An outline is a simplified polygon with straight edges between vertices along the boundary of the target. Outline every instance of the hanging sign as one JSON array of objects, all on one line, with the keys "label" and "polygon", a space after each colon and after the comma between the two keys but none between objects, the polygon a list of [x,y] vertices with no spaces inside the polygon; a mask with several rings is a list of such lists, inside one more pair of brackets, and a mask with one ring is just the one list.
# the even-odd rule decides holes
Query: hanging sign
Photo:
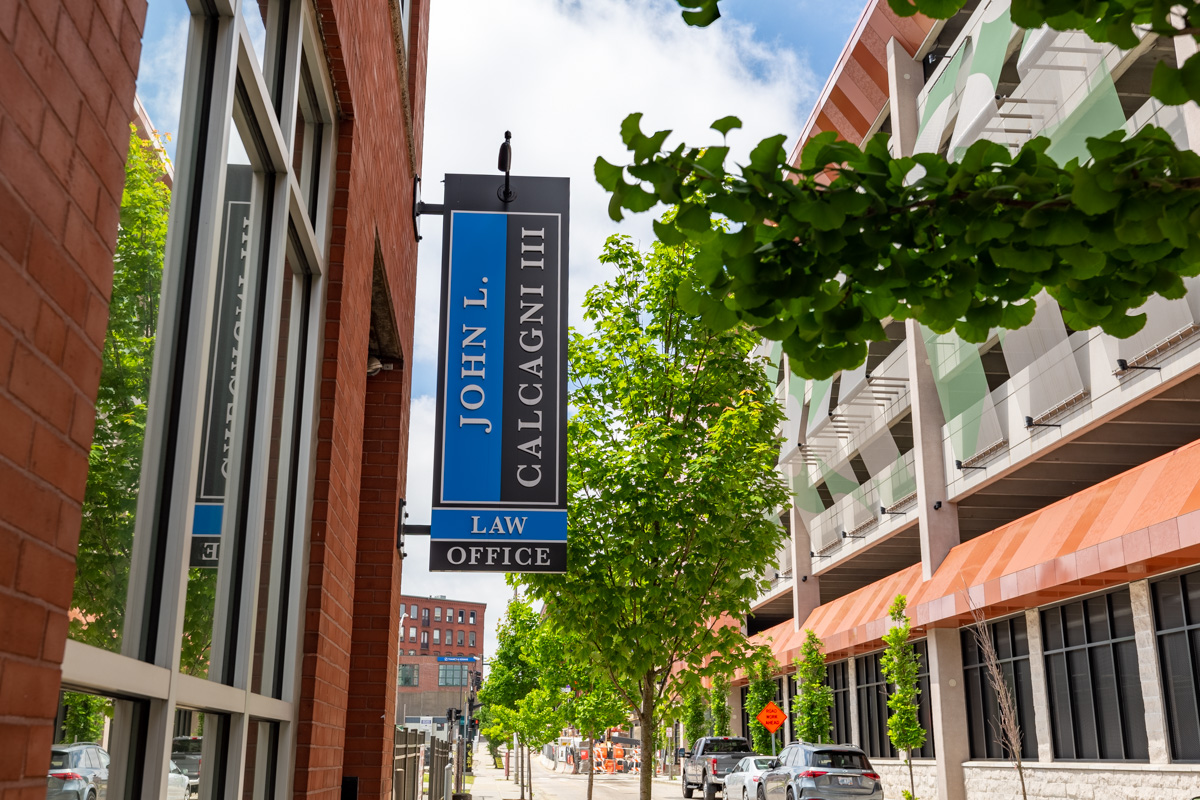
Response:
[{"label": "hanging sign", "polygon": [[495,176],[447,175],[445,182],[441,330],[430,552],[430,571],[563,572],[566,568],[566,394],[569,179],[511,177],[511,201],[503,202],[504,180]]}]

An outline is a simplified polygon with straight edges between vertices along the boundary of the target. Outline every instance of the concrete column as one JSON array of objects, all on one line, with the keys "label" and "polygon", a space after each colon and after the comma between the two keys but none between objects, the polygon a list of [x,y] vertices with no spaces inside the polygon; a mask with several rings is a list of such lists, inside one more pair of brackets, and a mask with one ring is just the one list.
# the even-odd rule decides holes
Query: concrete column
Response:
[{"label": "concrete column", "polygon": [[[917,486],[917,511],[919,520],[923,579],[929,580],[951,549],[960,543],[957,505],[948,501],[942,431],[945,420],[921,330],[917,322],[911,319],[906,322],[910,395],[911,399]],[[934,509],[934,503],[940,503],[940,508]]]},{"label": "concrete column", "polygon": [[891,129],[890,149],[894,157],[909,156],[913,154],[919,128],[917,97],[924,84],[923,66],[911,58],[897,39],[893,38],[887,44],[887,59]]},{"label": "concrete column", "polygon": [[[1188,146],[1194,150],[1200,150],[1200,106],[1194,103],[1187,103],[1179,107],[1184,119],[1188,140]],[[1180,67],[1190,56],[1199,50],[1196,42],[1191,36],[1175,36],[1174,41],[1177,63]]]},{"label": "concrete column", "polygon": [[934,747],[936,751],[938,800],[966,800],[966,791],[962,763],[970,759],[968,729],[962,663],[961,641],[958,628],[936,628],[928,630],[927,637],[929,658]]},{"label": "concrete column", "polygon": [[1170,764],[1170,746],[1159,665],[1157,643],[1149,584],[1146,580],[1130,583],[1130,590],[1140,677],[1148,739],[1150,764]]},{"label": "concrete column", "polygon": [[[794,504],[790,509],[792,529],[793,567],[793,617],[794,627],[797,632],[814,609],[820,606],[820,579],[812,574],[811,541],[810,534]],[[792,466],[789,470],[789,479],[794,468]]]},{"label": "concrete column", "polygon": [[[747,737],[749,732],[743,729],[742,718],[741,687],[733,687],[730,691],[729,702],[731,717],[731,730],[734,735]],[[691,743],[684,743],[684,747],[690,747]]]},{"label": "concrete column", "polygon": [[1031,683],[1038,751],[1038,762],[1049,763],[1053,761],[1053,738],[1048,685],[1046,675],[1040,613],[1035,607],[1025,612],[1028,643],[1030,654]]},{"label": "concrete column", "polygon": [[851,734],[851,741],[861,747],[863,743],[861,733],[859,719],[857,693],[857,681],[856,660],[852,655],[848,660],[849,707]]}]

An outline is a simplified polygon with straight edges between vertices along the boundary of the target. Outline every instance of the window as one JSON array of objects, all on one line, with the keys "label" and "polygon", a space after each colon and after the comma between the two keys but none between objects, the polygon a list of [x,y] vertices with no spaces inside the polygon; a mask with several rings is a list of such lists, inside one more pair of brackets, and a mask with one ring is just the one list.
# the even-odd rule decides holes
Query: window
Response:
[{"label": "window", "polygon": [[421,648],[428,649],[429,645],[429,631],[421,631],[420,638],[420,644]]},{"label": "window", "polygon": [[417,639],[417,628],[414,626],[409,626],[408,630],[409,632],[409,641],[414,643]]},{"label": "window", "polygon": [[471,630],[468,634],[468,646],[472,648],[476,647],[476,632]]},{"label": "window", "polygon": [[441,607],[434,607],[434,620],[440,622],[442,618],[442,611]]},{"label": "window", "polygon": [[411,656],[416,656],[418,651],[411,649],[409,650],[408,651],[408,655]]},{"label": "window", "polygon": [[476,611],[469,611],[469,624],[475,625],[476,621]]},{"label": "window", "polygon": [[440,637],[441,633],[441,629],[433,629],[433,645],[439,645],[441,641]]},{"label": "window", "polygon": [[[890,689],[882,673],[881,664],[882,651],[861,656],[856,659],[856,670],[859,724],[862,749],[871,757],[897,758],[898,754],[891,744],[887,734],[887,723],[889,712],[886,704]],[[918,718],[927,735],[925,745],[913,754],[913,758],[931,758],[935,756],[934,749],[927,649],[927,644],[924,640],[913,643],[921,665],[918,675]]]},{"label": "window", "polygon": [[454,610],[451,608],[446,608],[446,621],[451,624],[454,620]]},{"label": "window", "polygon": [[439,664],[439,678],[438,685],[441,687],[447,686],[464,687],[468,685],[468,664]]},{"label": "window", "polygon": [[430,623],[430,608],[422,608],[421,611],[421,618],[423,626],[428,626]]},{"label": "window", "polygon": [[850,715],[850,691],[848,675],[849,661],[840,661],[827,666],[826,684],[832,689],[834,702],[831,712],[832,723],[831,738],[834,743],[849,743],[852,739],[852,731]]},{"label": "window", "polygon": [[445,638],[444,640],[447,647],[453,646],[453,630],[449,629],[445,629]]},{"label": "window", "polygon": [[1159,660],[1168,722],[1172,759],[1176,761],[1200,761],[1200,633],[1200,571],[1160,581],[1152,585]]},{"label": "window", "polygon": [[464,640],[465,638],[463,630],[458,630],[456,637],[456,645],[460,647],[464,645]]},{"label": "window", "polygon": [[458,623],[464,623],[465,614],[463,609],[459,609],[458,614]]},{"label": "window", "polygon": [[[1007,749],[1000,743],[999,712],[986,665],[972,628],[966,628],[961,631],[964,677],[964,690],[966,696],[970,753],[971,759],[1010,759]],[[1032,697],[1032,684],[1025,616],[1019,616],[987,625],[1005,681],[1014,694],[1022,737],[1021,755],[1024,760],[1037,760],[1037,742]]]},{"label": "window", "polygon": [[1087,760],[1148,760],[1148,744],[1129,590],[1127,589],[1044,610],[1042,616],[1047,686],[1050,700],[1054,755],[1056,759]]},{"label": "window", "polygon": [[409,609],[409,617],[414,620],[416,620],[418,616],[418,606],[415,604],[410,604]]},{"label": "window", "polygon": [[398,686],[407,687],[414,687],[419,685],[419,665],[415,664],[400,664],[399,669]]}]

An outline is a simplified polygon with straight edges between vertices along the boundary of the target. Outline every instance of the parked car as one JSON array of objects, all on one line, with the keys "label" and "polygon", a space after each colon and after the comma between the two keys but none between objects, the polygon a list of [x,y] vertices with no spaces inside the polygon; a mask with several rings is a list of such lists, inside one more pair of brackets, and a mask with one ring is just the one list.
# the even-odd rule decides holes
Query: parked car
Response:
[{"label": "parked car", "polygon": [[51,750],[51,758],[47,782],[47,800],[105,800],[107,792],[108,770],[110,759],[107,753],[95,743],[77,743],[66,745],[54,745]]},{"label": "parked car", "polygon": [[197,792],[192,791],[194,786],[198,791],[198,779],[192,779],[172,760],[169,764],[169,772],[167,778],[167,800],[188,800]]},{"label": "parked car", "polygon": [[700,737],[694,744],[692,750],[686,751],[683,763],[681,780],[684,798],[691,798],[696,787],[703,789],[705,800],[714,800],[716,792],[724,789],[724,775],[744,757],[756,755],[745,738],[737,737]]},{"label": "parked car", "polygon": [[193,792],[198,795],[198,786],[201,764],[202,737],[192,736],[180,736],[173,739],[171,759],[192,782]]},{"label": "parked car", "polygon": [[779,763],[778,758],[767,756],[749,756],[743,758],[732,768],[726,773],[724,781],[724,797],[734,800],[754,800],[757,796],[757,787],[761,779],[761,775],[767,770],[777,767]]},{"label": "parked car", "polygon": [[851,745],[824,745],[794,742],[783,749],[779,756],[779,766],[764,772],[760,777],[757,800],[804,800],[809,797],[824,800],[883,800],[883,786],[879,775],[873,770],[865,753],[858,747]]}]

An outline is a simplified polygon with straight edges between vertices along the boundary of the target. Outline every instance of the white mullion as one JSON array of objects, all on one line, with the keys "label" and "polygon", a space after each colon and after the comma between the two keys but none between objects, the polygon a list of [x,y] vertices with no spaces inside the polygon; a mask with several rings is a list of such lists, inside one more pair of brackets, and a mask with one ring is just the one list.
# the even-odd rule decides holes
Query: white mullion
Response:
[{"label": "white mullion", "polygon": [[301,254],[313,275],[321,275],[325,274],[323,250],[307,214],[306,204],[295,174],[290,172],[288,190],[291,219],[297,234],[297,240],[302,250]]},{"label": "white mullion", "polygon": [[[196,239],[184,370],[179,393],[179,429],[175,444],[174,474],[165,476],[173,485],[168,528],[174,534],[166,537],[167,554],[164,563],[162,606],[155,663],[169,668],[172,675],[166,700],[151,700],[142,782],[151,796],[166,796],[168,768],[174,730],[175,695],[179,677],[180,647],[187,594],[187,575],[199,462],[200,429],[204,412],[204,386],[208,373],[209,344],[224,191],[236,53],[236,30],[231,17],[203,20],[193,18],[185,77],[185,97],[193,102],[200,90],[211,89],[209,119],[197,119],[185,111],[180,120],[181,146],[198,130],[206,130],[203,174],[194,174],[195,161],[188,161],[175,176],[176,193],[186,186],[185,207],[172,205],[172,224],[193,216],[197,219]],[[194,35],[202,34],[205,25],[216,25],[216,44],[211,86],[199,85],[204,56]],[[173,347],[179,332],[173,330],[175,305],[162,304],[168,338],[156,341],[156,349]],[[175,251],[168,253],[166,264],[177,264],[188,255],[176,236]],[[194,180],[200,180],[199,210],[194,210],[188,202]],[[130,585],[144,585],[150,575],[135,575],[131,569]],[[155,382],[161,392],[172,375],[168,372]],[[162,466],[154,462],[148,466],[155,475]],[[173,294],[185,291],[181,286],[172,288]],[[169,411],[160,408],[159,420]],[[193,107],[191,102],[184,102],[185,110]]]},{"label": "white mullion", "polygon": [[[239,47],[237,67],[250,102],[250,108],[242,110],[253,114],[253,120],[267,148],[266,156],[270,158],[269,171],[279,173],[286,171],[288,166],[287,145],[275,116],[268,88],[260,66],[255,56],[249,32],[243,16],[239,14],[237,18]],[[255,164],[260,168],[267,168],[268,165]]]},{"label": "white mullion", "polygon": [[175,676],[174,683],[175,695],[179,704],[222,714],[237,714],[245,711],[246,701],[246,693],[239,688],[200,677],[180,673]]},{"label": "white mullion", "polygon": [[[303,661],[305,605],[310,547],[316,456],[316,431],[319,420],[321,360],[324,342],[325,304],[327,293],[327,278],[312,274],[306,340],[300,344],[307,350],[305,383],[298,388],[303,394],[303,416],[298,449],[291,468],[298,470],[294,524],[290,535],[298,537],[291,564],[285,566],[291,573],[288,607],[294,612],[290,621],[291,646],[284,654],[284,667],[279,696],[292,699],[293,710],[301,707],[302,682],[299,673]],[[294,715],[291,723],[280,726],[276,785],[279,796],[290,797],[294,789],[294,772],[291,766],[295,763],[297,722]]]},{"label": "white mullion", "polygon": [[283,722],[291,720],[294,712],[294,705],[290,702],[251,693],[247,707],[247,713],[256,718],[272,722]]},{"label": "white mullion", "polygon": [[310,3],[303,0],[291,0],[289,8],[289,17],[285,31],[288,58],[283,67],[284,74],[279,102],[280,113],[279,122],[285,146],[288,168],[293,163],[292,155],[295,144],[295,131],[302,56],[304,47],[304,31]]},{"label": "white mullion", "polygon": [[92,692],[147,698],[164,699],[168,697],[171,678],[169,671],[164,668],[76,641],[67,639],[62,666],[62,681],[64,685]]}]

